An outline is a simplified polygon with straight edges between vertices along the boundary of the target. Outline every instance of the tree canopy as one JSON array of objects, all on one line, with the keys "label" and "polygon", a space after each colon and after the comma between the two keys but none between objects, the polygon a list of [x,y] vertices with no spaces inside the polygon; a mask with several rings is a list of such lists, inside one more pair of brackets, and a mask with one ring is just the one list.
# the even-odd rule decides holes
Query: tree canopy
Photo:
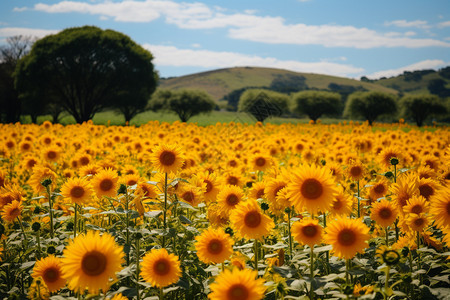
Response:
[{"label": "tree canopy", "polygon": [[380,115],[391,115],[397,113],[397,108],[396,97],[391,94],[374,91],[368,92],[356,92],[350,95],[347,101],[344,111],[344,116],[351,117],[361,117],[368,121],[371,126]]},{"label": "tree canopy", "polygon": [[209,94],[204,91],[200,90],[187,89],[177,90],[174,91],[161,89],[156,91],[152,96],[149,104],[149,108],[154,111],[163,110],[173,112],[177,114],[182,122],[187,122],[192,117],[199,114],[210,112],[216,107],[216,103]]},{"label": "tree canopy", "polygon": [[0,122],[4,122],[11,123],[19,121],[22,110],[21,103],[19,96],[14,86],[14,81],[13,74],[19,59],[26,55],[30,49],[33,42],[33,38],[19,35],[6,38],[7,45],[0,48]]},{"label": "tree canopy", "polygon": [[302,91],[293,95],[294,109],[293,107],[294,112],[301,114],[306,114],[311,120],[315,121],[323,115],[339,115],[342,110],[342,105],[341,98],[340,94],[331,92],[321,91]]},{"label": "tree canopy", "polygon": [[105,108],[115,108],[125,114],[127,120],[145,107],[151,94],[155,89],[158,77],[154,70],[151,53],[132,41],[127,35],[111,30],[104,30],[91,26],[85,26],[66,29],[57,34],[45,37],[34,44],[29,54],[19,61],[15,72],[16,86],[21,96],[43,104],[53,103],[59,105],[75,118],[78,123],[91,119],[95,113]]},{"label": "tree canopy", "polygon": [[447,112],[447,108],[444,102],[438,96],[434,95],[409,95],[404,97],[400,100],[401,116],[405,118],[410,118],[414,120],[418,126],[422,126],[424,121],[431,115],[445,114]]},{"label": "tree canopy", "polygon": [[238,110],[243,112],[247,112],[254,116],[256,120],[262,122],[269,117],[280,116],[288,110],[289,95],[284,94],[268,90],[260,89],[248,89],[241,95],[238,106]]}]

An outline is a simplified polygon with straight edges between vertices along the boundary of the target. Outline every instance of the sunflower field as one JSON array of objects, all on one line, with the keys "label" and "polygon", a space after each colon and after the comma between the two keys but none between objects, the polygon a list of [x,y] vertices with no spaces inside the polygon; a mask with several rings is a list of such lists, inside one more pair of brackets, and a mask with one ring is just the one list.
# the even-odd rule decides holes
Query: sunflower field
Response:
[{"label": "sunflower field", "polygon": [[46,121],[41,125],[0,124],[0,237],[0,294],[3,299],[218,299],[235,300],[278,299],[448,299],[450,292],[450,137],[449,127],[430,127],[422,129],[402,123],[369,125],[355,122],[332,124],[261,124],[219,123],[209,126],[175,122],[171,124],[155,121],[139,126],[106,126],[87,123],[63,126]]}]

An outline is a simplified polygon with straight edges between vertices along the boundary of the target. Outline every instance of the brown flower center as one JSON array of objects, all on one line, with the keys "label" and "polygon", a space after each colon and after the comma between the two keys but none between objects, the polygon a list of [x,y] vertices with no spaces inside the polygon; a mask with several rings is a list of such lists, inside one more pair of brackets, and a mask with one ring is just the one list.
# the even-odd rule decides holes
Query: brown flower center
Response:
[{"label": "brown flower center", "polygon": [[245,215],[244,222],[247,227],[254,228],[258,227],[261,223],[262,220],[261,215],[258,211],[250,211]]},{"label": "brown flower center", "polygon": [[229,206],[235,206],[239,201],[239,200],[238,196],[234,194],[231,194],[226,197],[226,201]]},{"label": "brown flower center", "polygon": [[165,166],[169,166],[173,165],[176,159],[176,158],[175,154],[171,151],[167,151],[167,150],[162,152],[159,158],[161,164]]},{"label": "brown flower center", "polygon": [[154,263],[154,271],[157,275],[162,276],[167,275],[170,271],[170,265],[168,261],[166,259],[162,258],[161,258]]},{"label": "brown flower center", "polygon": [[264,194],[264,189],[259,189],[256,194],[256,198],[259,199],[259,198],[263,198]]},{"label": "brown flower center", "polygon": [[239,181],[237,177],[233,176],[229,176],[227,180],[228,184],[233,185],[237,185]]},{"label": "brown flower center", "polygon": [[57,157],[57,153],[54,151],[50,151],[47,153],[47,157],[50,159],[55,159]]},{"label": "brown flower center", "polygon": [[340,199],[336,199],[333,203],[333,208],[336,210],[338,210],[343,207],[343,203],[342,202]]},{"label": "brown flower center", "polygon": [[424,224],[425,220],[422,218],[418,218],[414,220],[414,225],[418,227],[420,227]]},{"label": "brown flower center", "polygon": [[432,195],[434,194],[434,190],[433,189],[430,185],[426,184],[419,186],[420,195],[427,199]]},{"label": "brown flower center", "polygon": [[228,291],[226,300],[227,299],[232,300],[245,300],[249,299],[249,292],[247,288],[247,287],[242,284],[238,283],[231,286]]},{"label": "brown flower center", "polygon": [[70,196],[74,198],[82,198],[85,193],[85,191],[83,187],[79,186],[74,186],[70,191]]},{"label": "brown flower center", "polygon": [[223,246],[223,242],[218,239],[212,239],[208,244],[207,248],[209,253],[216,255],[222,252]]},{"label": "brown flower center", "polygon": [[338,235],[338,240],[339,244],[346,246],[350,246],[354,244],[356,241],[356,235],[354,231],[350,229],[344,229],[340,231]]},{"label": "brown flower center", "polygon": [[266,163],[266,159],[262,157],[258,157],[255,162],[256,165],[260,167],[264,166]]},{"label": "brown flower center", "polygon": [[302,228],[302,233],[307,237],[311,237],[309,238],[316,236],[316,235],[318,231],[316,226],[312,224],[308,225],[307,225]]},{"label": "brown flower center", "polygon": [[111,179],[105,178],[107,179],[103,179],[100,183],[100,185],[99,185],[101,190],[107,192],[105,191],[110,191],[112,189],[113,185],[113,181]]},{"label": "brown flower center", "polygon": [[191,203],[194,201],[195,197],[194,193],[190,191],[186,191],[188,192],[183,193],[182,198],[185,201]]},{"label": "brown flower center", "polygon": [[362,172],[362,168],[359,166],[352,166],[350,170],[350,173],[352,177],[357,177],[361,176]]},{"label": "brown flower center", "polygon": [[382,219],[388,219],[392,216],[392,212],[390,208],[386,207],[384,207],[380,209],[379,213],[379,217]]},{"label": "brown flower center", "polygon": [[450,200],[448,203],[447,201],[446,208],[447,215],[450,215]]},{"label": "brown flower center", "polygon": [[209,193],[213,188],[213,184],[208,180],[204,180],[204,181],[206,184],[206,193]]},{"label": "brown flower center", "polygon": [[384,185],[383,184],[379,184],[375,186],[374,189],[373,189],[376,194],[383,194],[385,191],[386,190]]},{"label": "brown flower center", "polygon": [[47,269],[46,269],[43,275],[43,278],[45,282],[52,282],[50,283],[57,281],[59,278],[59,271],[55,268],[49,268]]},{"label": "brown flower center", "polygon": [[411,212],[415,214],[418,214],[422,213],[423,209],[422,205],[417,204],[415,205],[411,208]]},{"label": "brown flower center", "polygon": [[101,274],[105,271],[107,264],[107,260],[106,256],[102,253],[95,250],[93,251],[87,252],[83,257],[82,259],[81,266],[82,271],[89,276],[97,276]]},{"label": "brown flower center", "polygon": [[323,193],[323,187],[321,183],[316,179],[312,178],[308,179],[306,179],[303,183],[301,187],[301,193],[303,197],[312,200],[314,200],[320,197]]}]

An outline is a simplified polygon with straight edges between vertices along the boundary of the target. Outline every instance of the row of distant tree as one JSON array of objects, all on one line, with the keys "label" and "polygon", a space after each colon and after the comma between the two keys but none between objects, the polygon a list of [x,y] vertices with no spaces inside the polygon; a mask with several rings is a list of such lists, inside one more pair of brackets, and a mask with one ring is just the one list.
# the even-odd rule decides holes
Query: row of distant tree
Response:
[{"label": "row of distant tree", "polygon": [[299,116],[304,115],[308,116],[311,120],[316,121],[323,116],[336,117],[340,117],[367,120],[370,125],[379,118],[385,116],[390,116],[393,118],[403,118],[414,121],[418,126],[422,126],[427,119],[434,116],[448,116],[450,100],[441,98],[435,95],[426,94],[420,95],[407,95],[400,98],[392,94],[374,91],[361,91],[355,92],[349,95],[347,100],[343,103],[340,93],[324,91],[302,91],[288,95],[272,91],[257,89],[252,89],[244,92],[241,96],[239,102],[239,111],[246,111],[253,114],[258,121],[263,121],[268,117],[276,115],[282,115],[290,112]]},{"label": "row of distant tree", "polygon": [[[210,111],[217,108],[217,104],[206,92],[197,90],[156,90],[158,75],[152,64],[152,54],[131,40],[127,35],[111,30],[102,30],[96,27],[85,26],[63,30],[57,34],[48,36],[36,41],[29,37],[19,36],[8,38],[8,46],[1,48],[0,55],[0,121],[9,123],[19,121],[21,116],[30,115],[34,123],[39,115],[50,114],[56,123],[63,112],[70,114],[79,123],[92,119],[97,112],[107,109],[113,109],[123,114],[126,121],[130,121],[135,115],[146,110],[164,110],[176,113],[183,122],[198,114]],[[323,116],[341,116],[368,120],[370,124],[382,115],[392,115],[399,113],[402,117],[414,120],[420,127],[429,116],[447,113],[448,103],[437,96],[429,95],[407,96],[397,99],[394,95],[378,92],[356,91],[342,98],[342,93],[310,90],[295,92],[286,85],[286,78],[277,78],[271,87],[284,93],[269,90],[251,89],[240,91],[235,100],[240,111],[250,112],[259,121],[263,121],[272,116],[293,115],[306,115],[314,121]],[[301,78],[287,78],[288,82],[304,82]]]}]

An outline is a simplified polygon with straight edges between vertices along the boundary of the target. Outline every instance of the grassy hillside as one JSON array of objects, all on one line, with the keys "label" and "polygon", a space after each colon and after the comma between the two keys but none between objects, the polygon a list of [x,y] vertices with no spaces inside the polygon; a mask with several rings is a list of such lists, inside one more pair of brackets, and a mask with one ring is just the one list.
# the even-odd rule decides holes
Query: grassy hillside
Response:
[{"label": "grassy hillside", "polygon": [[443,80],[447,82],[446,87],[450,89],[450,80],[442,77],[440,73],[432,70],[421,71],[407,72],[401,75],[395,77],[387,78],[380,79],[373,82],[373,83],[381,85],[385,87],[392,88],[406,94],[414,94],[429,93],[427,86],[433,80],[438,79]]},{"label": "grassy hillside", "polygon": [[201,89],[209,93],[215,100],[219,100],[229,93],[235,90],[247,87],[269,87],[275,79],[279,79],[288,78],[294,76],[304,76],[304,83],[309,89],[328,89],[329,85],[333,83],[339,85],[348,86],[361,89],[373,90],[397,94],[397,91],[391,88],[377,84],[339,77],[318,74],[300,73],[280,69],[253,67],[236,67],[234,68],[221,69],[184,76],[166,79],[162,79],[158,88],[171,89],[178,89],[182,88]]}]

